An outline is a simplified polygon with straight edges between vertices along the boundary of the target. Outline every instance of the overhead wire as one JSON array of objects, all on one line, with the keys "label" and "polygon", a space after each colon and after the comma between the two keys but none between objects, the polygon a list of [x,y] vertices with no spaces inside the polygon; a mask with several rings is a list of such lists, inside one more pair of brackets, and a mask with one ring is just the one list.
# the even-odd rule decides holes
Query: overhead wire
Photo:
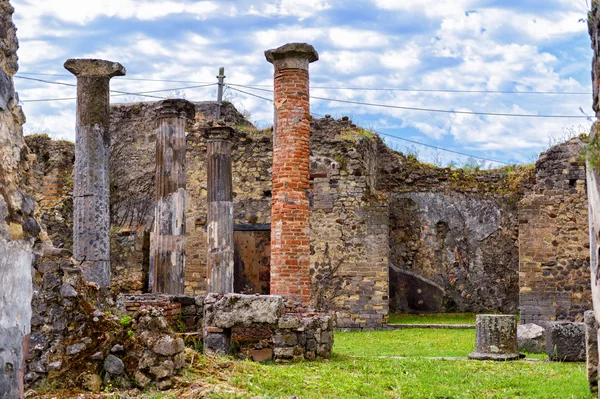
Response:
[{"label": "overhead wire", "polygon": [[[111,94],[111,96],[115,96],[134,95],[154,98],[161,99],[165,99],[165,97],[161,97],[150,95],[148,93],[156,93],[199,88],[211,86],[218,84],[213,82],[205,84],[190,86],[173,88],[156,90],[139,92],[128,92],[116,90],[110,90],[111,93],[118,93],[116,94]],[[19,76],[14,77],[29,80],[43,82],[43,83],[61,85],[72,87],[76,87],[76,84],[65,83],[63,82],[50,81],[41,79],[31,78]],[[23,103],[30,102],[56,101],[71,100],[75,100],[75,97],[70,97],[66,98],[58,98],[42,99],[22,100]]]},{"label": "overhead wire", "polygon": [[[522,117],[543,118],[575,118],[580,119],[589,117],[584,115],[555,115],[533,114],[524,114],[502,113],[452,110],[449,110],[430,108],[410,107],[385,104],[380,104],[364,102],[348,100],[327,98],[318,96],[310,96],[310,98],[320,100],[334,102],[347,103],[357,105],[370,106],[383,108],[398,109],[413,111],[442,113],[461,114],[484,116]],[[260,89],[242,85],[234,85],[237,87],[243,87],[247,89],[253,89],[272,93],[272,90]],[[236,89],[231,84],[227,84],[232,89]]]},{"label": "overhead wire", "polygon": [[[441,147],[429,144],[427,144],[413,140],[381,132],[373,129],[372,131],[379,135],[401,140],[426,147],[432,148],[434,149],[469,157],[496,163],[504,165],[511,165],[505,162],[487,158],[474,155]],[[271,99],[247,92],[231,87],[231,89],[239,92],[271,102],[275,102]],[[314,112],[310,112],[314,115],[322,117],[324,116]]]},{"label": "overhead wire", "polygon": [[[538,95],[591,95],[591,92],[568,91],[530,91],[508,90],[463,89],[441,89],[419,88],[389,87],[350,87],[328,86],[310,86],[314,89],[337,90],[370,91],[393,91],[416,92],[447,93],[467,93],[490,94],[521,94],[525,95],[529,94]],[[168,79],[135,78],[133,77],[119,77],[119,80],[158,82],[180,83],[199,84],[206,84],[211,82],[205,81],[176,80]],[[63,74],[43,73],[29,72],[19,72],[17,76],[20,75],[68,77],[72,79],[73,75]],[[257,89],[264,87],[272,87],[272,85],[241,85],[233,83],[229,83],[229,85],[236,86],[243,86]]]}]

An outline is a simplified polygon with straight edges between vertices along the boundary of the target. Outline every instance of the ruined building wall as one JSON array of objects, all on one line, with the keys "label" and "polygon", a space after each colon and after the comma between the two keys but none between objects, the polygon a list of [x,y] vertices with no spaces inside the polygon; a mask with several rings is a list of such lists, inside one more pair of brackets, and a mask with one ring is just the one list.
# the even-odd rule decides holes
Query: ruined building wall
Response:
[{"label": "ruined building wall", "polygon": [[[590,272],[593,306],[596,320],[600,320],[600,293],[598,269],[600,256],[600,152],[598,129],[600,128],[597,121],[592,127],[589,139],[589,145],[586,152],[587,164],[586,172],[587,176],[587,182],[589,218],[590,264]],[[600,117],[600,42],[599,38],[600,24],[600,5],[596,2],[592,2],[592,9],[588,16],[588,28],[591,40],[591,47],[593,51],[592,70],[593,108],[596,113],[596,117]]]},{"label": "ruined building wall", "polygon": [[[444,311],[477,312],[499,311],[509,313],[516,312],[518,304],[518,273],[517,202],[525,188],[530,184],[531,168],[519,167],[496,170],[469,170],[442,168],[418,162],[414,157],[406,156],[386,148],[380,148],[379,190],[390,193],[390,281],[393,311]],[[412,294],[408,285],[415,283],[415,277],[420,283],[424,295]],[[439,291],[439,296],[430,294]]]},{"label": "ruined building wall", "polygon": [[40,231],[39,226],[34,218],[35,202],[27,193],[30,162],[32,158],[23,140],[22,125],[25,121],[24,114],[18,104],[18,97],[14,90],[13,77],[18,68],[16,52],[18,48],[16,29],[12,21],[13,8],[7,0],[0,0],[0,285],[1,289],[0,304],[0,398],[18,398],[22,393],[24,351],[30,332],[32,285],[31,266],[33,258],[32,246]]},{"label": "ruined building wall", "polygon": [[580,320],[583,316],[584,311],[591,308],[591,301],[588,226],[588,206],[586,196],[586,172],[581,157],[583,144],[580,138],[575,138],[567,142],[553,147],[542,153],[536,164],[535,175],[535,186],[519,203],[520,278],[520,303],[521,319],[522,323],[556,320]]},{"label": "ruined building wall", "polygon": [[374,135],[354,126],[347,118],[336,120],[327,117],[312,121],[311,152],[311,256],[310,261],[313,299],[318,308],[335,310],[338,326],[348,328],[364,328],[375,327],[386,323],[389,311],[388,276],[389,249],[388,238],[388,211],[387,196],[376,191],[377,167],[377,141]]}]

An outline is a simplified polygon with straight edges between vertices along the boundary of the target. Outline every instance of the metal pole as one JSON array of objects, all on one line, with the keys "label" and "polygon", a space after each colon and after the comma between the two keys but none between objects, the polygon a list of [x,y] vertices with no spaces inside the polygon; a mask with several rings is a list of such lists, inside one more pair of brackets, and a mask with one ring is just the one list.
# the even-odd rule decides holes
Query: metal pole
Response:
[{"label": "metal pole", "polygon": [[222,99],[223,95],[224,79],[226,77],[224,74],[224,67],[220,67],[219,71],[219,75],[217,76],[218,80],[218,88],[217,105],[216,120],[220,120],[221,116]]}]

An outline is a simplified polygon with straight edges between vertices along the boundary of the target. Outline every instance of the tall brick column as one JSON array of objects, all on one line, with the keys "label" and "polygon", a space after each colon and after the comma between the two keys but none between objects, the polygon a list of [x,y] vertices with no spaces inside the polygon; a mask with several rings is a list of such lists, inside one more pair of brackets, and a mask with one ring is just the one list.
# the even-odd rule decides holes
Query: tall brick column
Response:
[{"label": "tall brick column", "polygon": [[266,59],[274,65],[274,92],[275,114],[272,182],[271,279],[270,284],[271,294],[283,295],[289,299],[298,301],[305,306],[310,305],[309,244],[309,204],[307,194],[309,188],[310,146],[309,64],[318,60],[318,54],[311,45],[302,43],[292,43],[265,52]]},{"label": "tall brick column", "polygon": [[232,177],[231,139],[234,129],[226,126],[213,126],[205,131],[207,142],[207,198],[208,202],[207,223],[208,246],[207,257],[207,266],[208,286],[206,290],[210,293],[232,293],[234,289],[234,259],[233,226]]},{"label": "tall brick column", "polygon": [[162,101],[158,104],[157,113],[159,127],[156,142],[156,199],[154,229],[151,235],[150,260],[150,268],[149,277],[153,292],[175,295],[184,293],[185,244],[186,174],[185,166],[186,146],[185,130],[188,118],[193,118],[195,114],[195,106],[187,100],[171,99]]},{"label": "tall brick column", "polygon": [[109,132],[110,116],[109,81],[113,76],[125,76],[126,70],[120,63],[94,59],[68,59],[63,66],[77,77],[77,113],[73,196],[74,200],[74,240],[73,244],[74,258],[80,262],[85,280],[94,283],[100,288],[110,288],[110,225],[109,202],[109,153],[110,139]]}]

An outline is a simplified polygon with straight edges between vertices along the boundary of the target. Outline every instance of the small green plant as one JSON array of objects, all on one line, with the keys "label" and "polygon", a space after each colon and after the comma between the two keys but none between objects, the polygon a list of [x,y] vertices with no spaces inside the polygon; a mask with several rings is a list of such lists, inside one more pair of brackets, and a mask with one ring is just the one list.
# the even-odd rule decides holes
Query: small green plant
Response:
[{"label": "small green plant", "polygon": [[123,316],[120,320],[120,325],[124,328],[126,328],[130,326],[131,322],[131,316],[127,315],[125,316]]},{"label": "small green plant", "polygon": [[135,335],[132,329],[129,329],[127,332],[128,337],[132,339],[136,336]]},{"label": "small green plant", "polygon": [[589,164],[596,173],[600,173],[600,141],[597,135],[593,135],[595,136],[589,138],[586,145],[584,149],[585,158]]}]

